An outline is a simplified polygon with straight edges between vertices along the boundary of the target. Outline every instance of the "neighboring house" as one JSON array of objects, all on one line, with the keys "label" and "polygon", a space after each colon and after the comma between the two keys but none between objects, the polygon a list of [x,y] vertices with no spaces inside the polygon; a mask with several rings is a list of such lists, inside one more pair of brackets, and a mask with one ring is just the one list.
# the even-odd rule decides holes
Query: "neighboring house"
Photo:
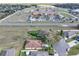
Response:
[{"label": "neighboring house", "polygon": [[44,51],[31,51],[29,54],[29,56],[48,56],[49,55],[48,52]]},{"label": "neighboring house", "polygon": [[1,52],[0,55],[1,56],[15,56],[15,49],[13,48],[9,48],[11,49],[7,49]]},{"label": "neighboring house", "polygon": [[65,31],[64,34],[65,37],[69,38],[69,35],[67,31]]},{"label": "neighboring house", "polygon": [[65,37],[70,38],[74,36],[75,36],[78,31],[64,31],[64,35]]},{"label": "neighboring house", "polygon": [[[46,9],[39,8],[41,9],[33,10],[31,13],[31,17],[29,18],[31,22],[32,21],[44,21],[48,20],[52,17],[54,16],[55,12],[56,11],[51,8],[44,8]],[[50,18],[50,16],[51,16],[51,17]]]},{"label": "neighboring house", "polygon": [[78,37],[77,35],[76,40],[79,41],[79,36]]},{"label": "neighboring house", "polygon": [[53,46],[56,51],[56,54],[57,52],[59,56],[65,56],[69,48],[69,45],[66,43],[64,39],[61,39],[60,41],[54,44],[54,46]]},{"label": "neighboring house", "polygon": [[79,9],[76,9],[72,10],[72,12],[76,12],[79,13]]},{"label": "neighboring house", "polygon": [[27,42],[25,46],[25,49],[31,50],[35,50],[42,49],[42,42],[39,40],[27,40]]}]

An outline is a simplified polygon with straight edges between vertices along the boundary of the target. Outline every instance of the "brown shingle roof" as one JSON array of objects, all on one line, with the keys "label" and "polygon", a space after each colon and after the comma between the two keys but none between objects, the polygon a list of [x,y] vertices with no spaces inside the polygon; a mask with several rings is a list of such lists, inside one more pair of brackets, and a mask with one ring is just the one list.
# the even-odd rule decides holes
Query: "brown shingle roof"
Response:
[{"label": "brown shingle roof", "polygon": [[41,48],[42,46],[42,42],[39,40],[27,40],[27,43],[25,47],[28,48]]}]

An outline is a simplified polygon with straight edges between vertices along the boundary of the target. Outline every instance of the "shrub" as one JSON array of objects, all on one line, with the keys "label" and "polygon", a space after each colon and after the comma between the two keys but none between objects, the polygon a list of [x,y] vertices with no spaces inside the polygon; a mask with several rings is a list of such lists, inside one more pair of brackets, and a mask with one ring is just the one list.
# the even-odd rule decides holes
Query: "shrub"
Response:
[{"label": "shrub", "polygon": [[36,38],[37,39],[43,41],[41,42],[45,42],[47,38],[47,35],[42,32],[43,31],[37,30],[39,31],[29,31],[28,34],[31,35],[31,36]]}]

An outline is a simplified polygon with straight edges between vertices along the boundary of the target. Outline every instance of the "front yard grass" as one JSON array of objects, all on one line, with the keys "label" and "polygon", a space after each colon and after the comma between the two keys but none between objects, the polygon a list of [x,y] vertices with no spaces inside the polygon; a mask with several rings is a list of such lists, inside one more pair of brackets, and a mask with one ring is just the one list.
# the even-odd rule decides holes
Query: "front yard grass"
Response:
[{"label": "front yard grass", "polygon": [[70,49],[68,53],[68,56],[75,55],[79,54],[79,44],[71,48]]}]

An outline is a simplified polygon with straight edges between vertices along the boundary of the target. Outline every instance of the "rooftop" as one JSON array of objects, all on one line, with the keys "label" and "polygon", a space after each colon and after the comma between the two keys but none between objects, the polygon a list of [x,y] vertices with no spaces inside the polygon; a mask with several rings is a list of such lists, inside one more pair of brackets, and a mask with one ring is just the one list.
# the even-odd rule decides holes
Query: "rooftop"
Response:
[{"label": "rooftop", "polygon": [[0,54],[0,56],[15,56],[15,49],[14,48],[10,48],[10,49],[3,50]]},{"label": "rooftop", "polygon": [[29,55],[30,56],[48,56],[49,55],[48,52],[44,51],[31,51]]},{"label": "rooftop", "polygon": [[39,40],[27,40],[27,43],[25,47],[28,48],[41,48],[42,46],[42,42]]}]

